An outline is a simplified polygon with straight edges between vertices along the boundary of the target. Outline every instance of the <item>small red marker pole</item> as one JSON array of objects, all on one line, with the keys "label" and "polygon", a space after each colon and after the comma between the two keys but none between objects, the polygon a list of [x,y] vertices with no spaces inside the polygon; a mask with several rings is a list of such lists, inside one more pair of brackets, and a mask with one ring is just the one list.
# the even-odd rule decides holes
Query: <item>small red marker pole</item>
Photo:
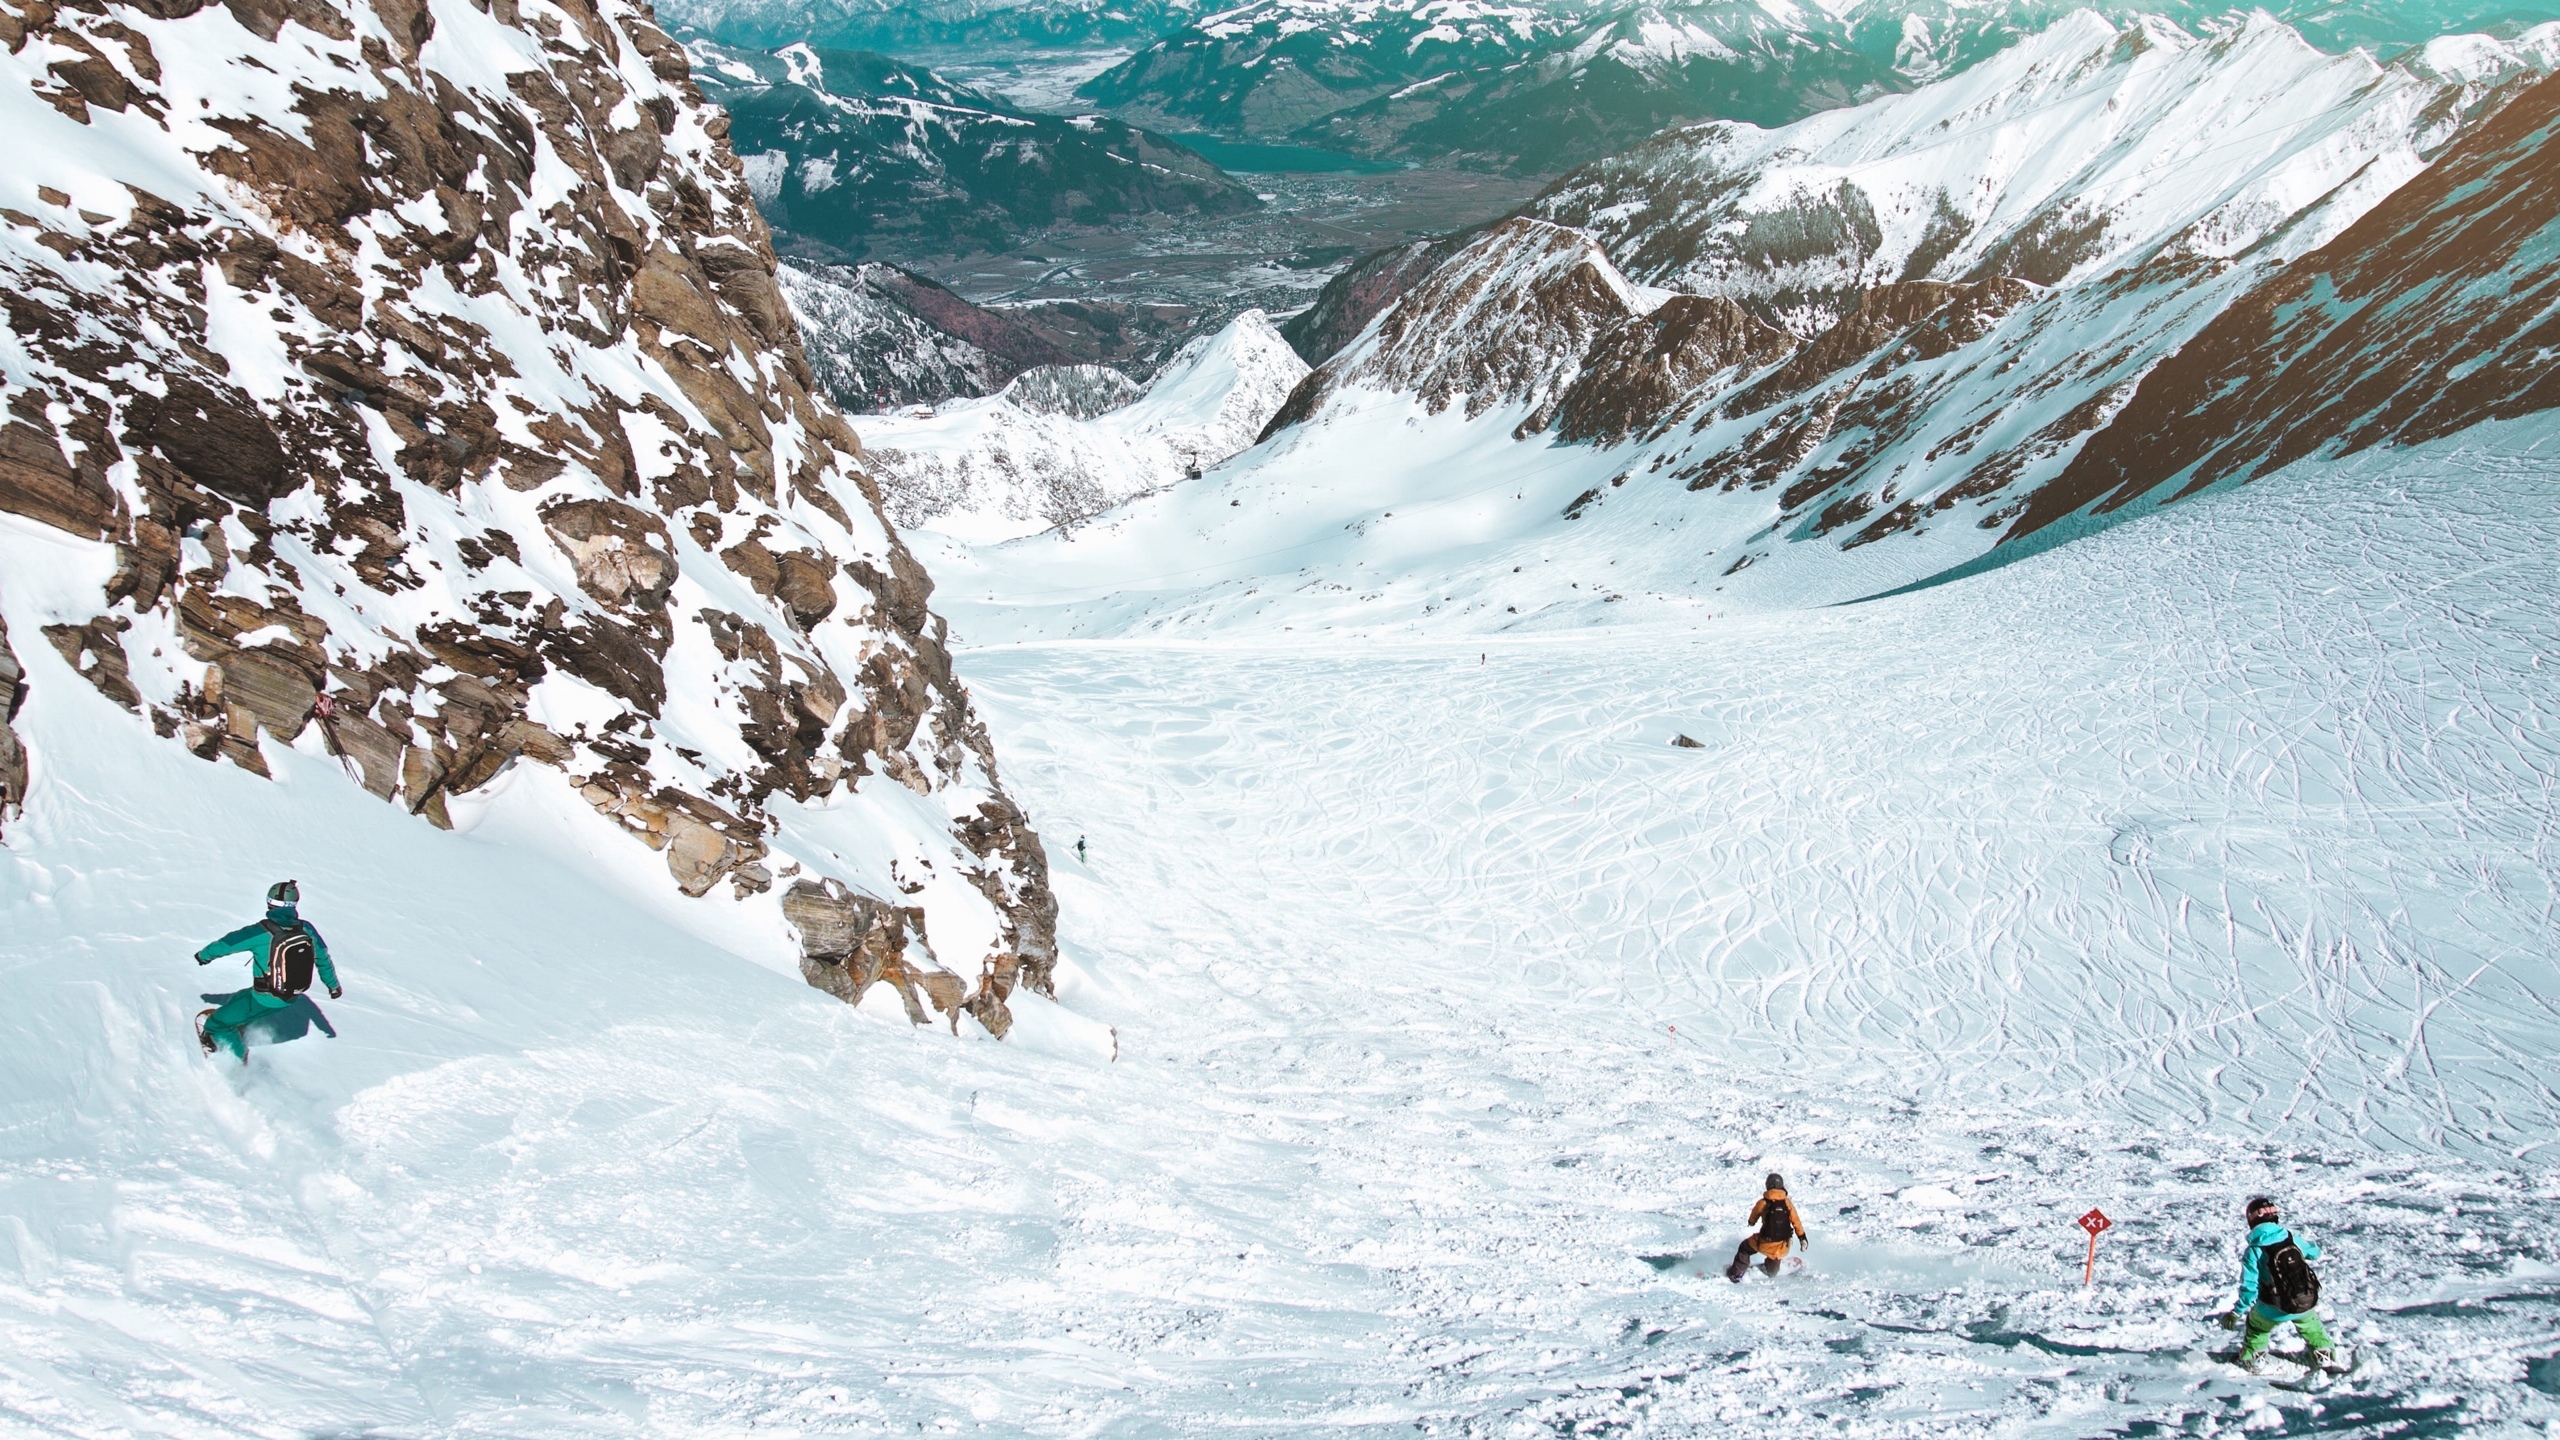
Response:
[{"label": "small red marker pole", "polygon": [[2112,1227],[2112,1221],[2099,1209],[2094,1207],[2074,1222],[2088,1234],[2088,1256],[2084,1274],[2084,1286],[2092,1285],[2094,1277],[2094,1264],[2099,1234]]}]

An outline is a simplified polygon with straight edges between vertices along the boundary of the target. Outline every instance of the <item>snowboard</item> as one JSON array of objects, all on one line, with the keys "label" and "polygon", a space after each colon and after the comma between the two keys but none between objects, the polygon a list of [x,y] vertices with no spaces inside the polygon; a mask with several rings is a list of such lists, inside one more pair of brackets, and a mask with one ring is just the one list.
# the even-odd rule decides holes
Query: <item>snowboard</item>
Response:
[{"label": "snowboard", "polygon": [[2339,1359],[2333,1368],[2323,1369],[2310,1364],[2307,1351],[2267,1352],[2267,1358],[2300,1367],[2302,1372],[2298,1377],[2281,1373],[2257,1374],[2238,1368],[2239,1349],[2235,1348],[2214,1353],[2211,1358],[2220,1363],[2231,1366],[2238,1375],[2266,1380],[2270,1388],[2301,1393],[2314,1393],[2328,1388],[2356,1371],[2361,1361],[2361,1352],[2351,1347],[2340,1346],[2336,1348]]},{"label": "snowboard", "polygon": [[2337,1361],[2332,1368],[2325,1369],[2309,1364],[2303,1351],[2281,1357],[2301,1365],[2303,1372],[2299,1377],[2281,1377],[2268,1380],[2271,1388],[2298,1393],[2316,1393],[2330,1388],[2355,1372],[2361,1363],[2361,1352],[2353,1347],[2337,1347]]}]

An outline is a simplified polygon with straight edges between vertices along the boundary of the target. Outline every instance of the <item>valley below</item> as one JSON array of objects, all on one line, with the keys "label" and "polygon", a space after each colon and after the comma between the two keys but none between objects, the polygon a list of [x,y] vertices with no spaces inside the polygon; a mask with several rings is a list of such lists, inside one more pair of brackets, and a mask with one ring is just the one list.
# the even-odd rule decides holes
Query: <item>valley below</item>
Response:
[{"label": "valley below", "polygon": [[[1538,181],[1447,169],[1383,167],[1371,174],[1320,170],[1239,171],[1262,199],[1262,209],[1207,221],[1142,216],[1108,227],[1053,227],[1033,242],[1001,253],[917,258],[909,266],[979,304],[1004,305],[1060,300],[1096,300],[1185,306],[1202,314],[1210,329],[1248,304],[1278,315],[1305,308],[1334,274],[1359,257],[1390,246],[1470,228],[1516,208],[1538,192]],[[1324,165],[1324,154],[1270,145],[1253,149],[1257,163]]]}]

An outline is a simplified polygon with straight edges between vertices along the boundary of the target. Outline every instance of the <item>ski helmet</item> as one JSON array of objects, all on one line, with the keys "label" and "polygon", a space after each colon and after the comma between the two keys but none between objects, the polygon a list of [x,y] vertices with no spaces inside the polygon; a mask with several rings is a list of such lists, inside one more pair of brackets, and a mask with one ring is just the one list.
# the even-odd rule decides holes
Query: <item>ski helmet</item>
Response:
[{"label": "ski helmet", "polygon": [[295,880],[289,879],[269,887],[267,894],[267,902],[270,908],[292,908],[298,904],[299,896],[298,884]]},{"label": "ski helmet", "polygon": [[1766,1176],[1764,1184],[1767,1190],[1782,1191],[1786,1188],[1782,1176],[1776,1172],[1771,1172]]},{"label": "ski helmet", "polygon": [[2249,1200],[2244,1210],[2244,1217],[2250,1225],[2275,1222],[2279,1219],[2277,1203],[2270,1197],[2256,1196]]}]

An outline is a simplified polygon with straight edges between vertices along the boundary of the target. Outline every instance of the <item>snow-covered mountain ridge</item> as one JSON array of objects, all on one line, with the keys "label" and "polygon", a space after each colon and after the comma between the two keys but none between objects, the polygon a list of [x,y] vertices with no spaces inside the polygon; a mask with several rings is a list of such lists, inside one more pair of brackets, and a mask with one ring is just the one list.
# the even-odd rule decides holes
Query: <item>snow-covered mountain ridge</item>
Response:
[{"label": "snow-covered mountain ridge", "polygon": [[[32,688],[78,675],[122,710],[98,744],[192,753],[265,775],[294,747],[336,759],[354,784],[437,826],[469,825],[496,783],[561,787],[664,856],[665,884],[726,915],[741,954],[802,940],[780,959],[848,999],[885,977],[907,997],[1003,1029],[1013,985],[1047,986],[1054,912],[1038,837],[997,783],[987,740],[949,666],[925,575],[884,519],[850,427],[812,391],[761,220],[679,47],[632,4],[432,3],[137,6],[103,2],[5,10],[0,109],[20,151],[0,179],[1,350],[0,605]],[[49,760],[33,746],[24,796],[44,804]],[[42,645],[72,669],[29,662]]]},{"label": "snow-covered mountain ridge", "polygon": [[2496,23],[2505,36],[2560,15],[2560,8],[2494,3],[2340,5],[2336,0],[2295,0],[2264,7],[2194,0],[1853,0],[1819,5],[1780,0],[1703,0],[1599,6],[1354,3],[1350,0],[1261,0],[1203,16],[1086,84],[1080,94],[1134,116],[1226,132],[1277,135],[1394,158],[1490,165],[1541,175],[1617,150],[1673,123],[1724,118],[1771,126],[1953,76],[2084,12],[2123,26],[2153,17],[2198,33],[2222,33],[2263,15],[2314,37],[2333,54],[2363,46],[2387,56]]},{"label": "snow-covered mountain ridge", "polygon": [[927,527],[974,542],[998,541],[1082,520],[1139,495],[1191,479],[1250,446],[1308,370],[1261,310],[1253,310],[1184,348],[1143,391],[1104,367],[1051,367],[1024,373],[994,397],[951,402],[930,413],[868,417],[869,463],[878,475],[889,514],[901,528]]},{"label": "snow-covered mountain ridge", "polygon": [[1013,317],[975,306],[945,288],[892,265],[875,262],[857,266],[801,267],[786,263],[777,271],[784,295],[792,309],[816,385],[849,411],[860,413],[993,392],[1018,373],[1037,366],[1072,363],[1072,356]]},{"label": "snow-covered mountain ridge", "polygon": [[[1359,336],[1315,370],[1231,475],[1291,491],[1380,451],[1379,426],[1402,427],[1391,464],[1483,463],[1499,441],[1525,446],[1517,467],[1580,477],[1550,512],[1554,523],[1621,536],[1653,591],[1752,606],[1855,599],[1970,563],[1990,551],[2154,371],[2245,295],[2333,241],[2444,156],[2495,142],[2481,118],[2544,103],[2536,86],[2558,26],[2509,41],[2451,41],[2398,66],[2320,52],[2271,19],[2197,36],[2155,19],[2119,28],[2086,13],[1949,81],[1770,132],[1727,122],[1681,130],[1566,177],[1518,217],[1457,246],[1389,302]],[[1360,531],[1373,490],[1345,488],[1315,510]],[[2484,254],[2531,269],[2532,243],[2491,227]],[[1502,605],[1478,624],[1529,624],[1562,596]],[[2490,167],[2491,186],[2525,185],[2520,169]],[[1266,528],[1235,544],[1267,550]]]},{"label": "snow-covered mountain ridge", "polygon": [[1893,72],[1854,49],[1842,24],[1823,9],[1754,0],[1588,10],[1561,4],[1486,5],[1467,0],[1415,0],[1349,5],[1333,0],[1258,0],[1199,19],[1189,33],[1159,43],[1084,85],[1079,94],[1118,110],[1233,133],[1270,134],[1393,158],[1431,160],[1454,157],[1540,174],[1617,148],[1669,123],[1708,114],[1779,123],[1904,84]]}]

